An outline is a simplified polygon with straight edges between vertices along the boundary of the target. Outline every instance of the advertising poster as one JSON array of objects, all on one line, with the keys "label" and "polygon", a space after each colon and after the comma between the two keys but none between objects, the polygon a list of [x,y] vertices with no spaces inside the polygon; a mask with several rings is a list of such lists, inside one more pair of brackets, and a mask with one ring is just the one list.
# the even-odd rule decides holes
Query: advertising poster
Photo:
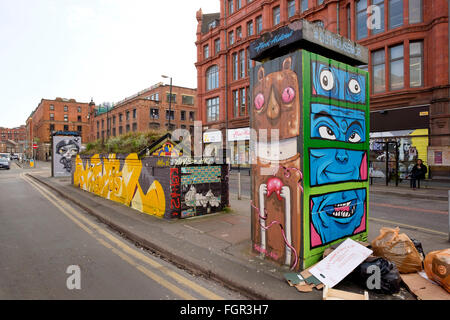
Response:
[{"label": "advertising poster", "polygon": [[54,155],[52,160],[53,164],[53,177],[70,177],[72,169],[72,156],[76,155],[80,152],[81,148],[81,136],[54,135],[53,138],[53,155]]}]

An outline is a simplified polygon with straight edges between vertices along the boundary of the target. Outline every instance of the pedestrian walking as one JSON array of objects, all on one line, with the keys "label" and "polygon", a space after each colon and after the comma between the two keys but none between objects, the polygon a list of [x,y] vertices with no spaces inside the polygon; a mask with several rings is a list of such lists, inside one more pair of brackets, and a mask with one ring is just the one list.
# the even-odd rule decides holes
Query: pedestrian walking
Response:
[{"label": "pedestrian walking", "polygon": [[425,178],[425,176],[427,172],[427,168],[423,163],[422,159],[418,159],[416,165],[412,168],[411,173],[410,187],[414,189],[416,189],[416,183],[417,181],[417,186],[420,190],[420,180],[426,179]]}]

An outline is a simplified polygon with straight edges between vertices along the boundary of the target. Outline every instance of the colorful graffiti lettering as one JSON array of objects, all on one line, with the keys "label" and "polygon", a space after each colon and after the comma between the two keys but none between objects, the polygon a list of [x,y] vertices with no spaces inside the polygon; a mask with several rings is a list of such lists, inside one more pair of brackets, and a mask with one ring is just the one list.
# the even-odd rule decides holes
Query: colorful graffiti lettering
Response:
[{"label": "colorful graffiti lettering", "polygon": [[171,168],[170,171],[170,180],[171,198],[171,202],[170,206],[172,214],[172,217],[179,217],[180,215],[181,203],[181,199],[180,180],[179,169],[177,168]]}]

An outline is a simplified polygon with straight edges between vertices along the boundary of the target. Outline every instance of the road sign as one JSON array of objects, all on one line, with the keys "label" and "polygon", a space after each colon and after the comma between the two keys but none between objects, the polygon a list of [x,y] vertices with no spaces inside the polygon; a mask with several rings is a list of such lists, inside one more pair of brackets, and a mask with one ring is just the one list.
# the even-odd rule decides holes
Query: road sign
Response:
[{"label": "road sign", "polygon": [[37,144],[33,144],[33,149],[37,149],[38,148]]}]

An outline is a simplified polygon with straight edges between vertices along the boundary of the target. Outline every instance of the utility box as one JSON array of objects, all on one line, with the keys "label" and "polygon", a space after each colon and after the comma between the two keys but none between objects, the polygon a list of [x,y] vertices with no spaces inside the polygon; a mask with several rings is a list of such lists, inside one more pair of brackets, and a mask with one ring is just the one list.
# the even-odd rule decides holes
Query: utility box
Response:
[{"label": "utility box", "polygon": [[253,249],[269,259],[298,270],[306,268],[320,260],[325,249],[348,238],[366,242],[368,233],[368,198],[369,194],[368,171],[369,136],[369,73],[353,66],[367,64],[367,49],[305,21],[300,21],[263,36],[250,46],[251,59],[261,61],[252,70],[250,82],[251,105],[249,113],[252,132],[251,158],[252,162],[252,235]]}]

